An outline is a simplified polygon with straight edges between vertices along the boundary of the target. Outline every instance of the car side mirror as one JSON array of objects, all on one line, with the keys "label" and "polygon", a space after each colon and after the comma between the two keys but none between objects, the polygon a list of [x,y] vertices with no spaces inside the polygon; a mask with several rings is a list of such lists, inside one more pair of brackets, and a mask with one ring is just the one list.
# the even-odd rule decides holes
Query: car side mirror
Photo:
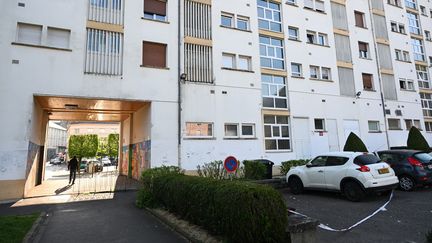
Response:
[{"label": "car side mirror", "polygon": [[309,168],[313,167],[313,165],[309,163],[305,165],[307,166],[305,167]]}]

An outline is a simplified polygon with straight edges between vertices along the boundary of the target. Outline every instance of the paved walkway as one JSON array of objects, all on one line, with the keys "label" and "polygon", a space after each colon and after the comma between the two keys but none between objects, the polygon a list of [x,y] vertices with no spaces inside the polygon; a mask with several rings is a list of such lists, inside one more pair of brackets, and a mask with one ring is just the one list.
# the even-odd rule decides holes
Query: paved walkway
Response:
[{"label": "paved walkway", "polygon": [[[42,211],[46,211],[48,216],[44,218],[33,242],[59,242],[63,243],[72,242],[188,242],[175,232],[168,228],[147,212],[147,211],[136,208],[134,204],[136,196],[136,192],[119,192],[115,193],[111,193],[71,195],[63,195],[51,197],[31,199],[26,199],[14,204],[0,204],[0,215],[17,215],[28,214]],[[44,202],[49,204],[39,204]]]}]

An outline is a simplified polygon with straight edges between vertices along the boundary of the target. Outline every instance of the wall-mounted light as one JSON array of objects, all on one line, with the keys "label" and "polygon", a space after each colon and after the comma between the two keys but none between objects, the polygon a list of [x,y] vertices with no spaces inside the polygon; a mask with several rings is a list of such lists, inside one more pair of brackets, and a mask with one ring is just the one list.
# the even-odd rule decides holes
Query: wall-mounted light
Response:
[{"label": "wall-mounted light", "polygon": [[360,91],[358,91],[355,96],[357,97],[355,98],[360,98],[362,92]]},{"label": "wall-mounted light", "polygon": [[183,81],[185,81],[187,77],[187,74],[186,73],[182,73],[180,76],[180,80]]}]

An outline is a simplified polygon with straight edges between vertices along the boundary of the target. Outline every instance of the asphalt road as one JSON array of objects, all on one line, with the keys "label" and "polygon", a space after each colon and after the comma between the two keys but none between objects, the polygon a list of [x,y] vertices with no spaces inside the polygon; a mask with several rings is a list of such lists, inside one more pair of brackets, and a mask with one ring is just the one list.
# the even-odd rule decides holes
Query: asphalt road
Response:
[{"label": "asphalt road", "polygon": [[172,242],[187,242],[187,240],[160,222],[146,211],[135,207],[134,203],[136,198],[135,192],[122,192],[115,193],[113,198],[104,200],[82,201],[59,204],[44,204],[33,206],[11,207],[11,204],[0,204],[0,215],[21,215],[44,211],[49,215],[42,223],[35,238],[34,242],[59,242],[63,243],[88,242],[150,242],[148,243],[161,242],[165,243]]},{"label": "asphalt road", "polygon": [[[394,191],[394,195],[392,200],[387,206],[385,211],[381,211],[372,218],[355,228],[347,232],[332,232],[318,228],[317,237],[317,242],[366,242],[390,242],[394,243],[403,242],[412,242],[425,243],[425,233],[432,229],[432,188],[425,188],[410,192]],[[289,192],[289,189],[284,189],[282,192],[287,202],[288,207],[293,208],[298,212],[319,220],[323,224],[335,229],[340,229],[347,228],[371,214],[389,200],[389,195],[371,196],[367,197],[366,200],[358,203],[347,201],[342,195],[337,193],[309,191],[299,195],[294,195]]]}]

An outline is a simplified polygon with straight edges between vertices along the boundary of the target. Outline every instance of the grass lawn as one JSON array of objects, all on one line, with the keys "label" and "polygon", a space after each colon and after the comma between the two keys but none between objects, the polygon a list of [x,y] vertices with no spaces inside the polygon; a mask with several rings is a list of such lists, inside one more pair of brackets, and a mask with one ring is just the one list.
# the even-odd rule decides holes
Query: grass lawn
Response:
[{"label": "grass lawn", "polygon": [[0,216],[0,242],[9,242],[7,243],[17,242],[17,243],[21,242],[27,233],[31,228],[33,224],[38,217],[40,213],[35,213],[35,214],[20,216]]}]

